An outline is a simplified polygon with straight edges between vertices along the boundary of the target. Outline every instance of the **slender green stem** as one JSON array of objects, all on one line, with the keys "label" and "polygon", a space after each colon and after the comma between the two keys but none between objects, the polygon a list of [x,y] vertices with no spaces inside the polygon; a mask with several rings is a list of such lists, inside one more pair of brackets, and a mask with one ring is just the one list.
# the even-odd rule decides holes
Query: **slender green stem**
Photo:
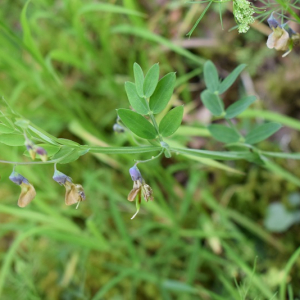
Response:
[{"label": "slender green stem", "polygon": [[135,165],[137,165],[139,163],[145,163],[153,160],[157,158],[164,152],[164,148],[162,148],[161,152],[157,155],[156,156],[152,156],[152,158],[145,160],[134,160],[136,161]]},{"label": "slender green stem", "polygon": [[159,142],[163,142],[162,136],[160,135],[158,126],[154,116],[152,112],[150,110],[149,115],[154,126],[157,132],[159,140],[161,141]]},{"label": "slender green stem", "polygon": [[145,96],[144,99],[148,109],[148,113],[155,129],[158,135],[159,141],[162,142],[163,142],[163,139],[159,132],[159,128],[152,111],[151,110],[149,104],[149,98],[148,100]]},{"label": "slender green stem", "polygon": [[226,120],[229,125],[240,137],[244,139],[243,135],[238,131],[236,127],[232,122],[230,119],[226,119]]}]

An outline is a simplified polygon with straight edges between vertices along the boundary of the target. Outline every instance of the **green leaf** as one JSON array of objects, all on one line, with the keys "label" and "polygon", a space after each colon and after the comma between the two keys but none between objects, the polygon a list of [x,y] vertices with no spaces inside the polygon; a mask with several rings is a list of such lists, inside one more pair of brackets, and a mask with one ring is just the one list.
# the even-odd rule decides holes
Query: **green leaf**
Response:
[{"label": "green leaf", "polygon": [[0,125],[0,132],[1,134],[5,133],[3,134],[11,133],[15,131],[14,129],[6,126],[7,125],[1,124]]},{"label": "green leaf", "polygon": [[155,139],[157,135],[156,131],[152,124],[148,122],[145,118],[137,113],[132,111],[128,109],[118,109],[117,112],[122,121],[133,133],[142,138],[147,139]]},{"label": "green leaf", "polygon": [[172,72],[174,73],[169,73],[162,78],[158,83],[154,93],[153,94],[150,99],[149,105],[151,110],[154,114],[156,114],[162,111],[167,105],[173,93],[173,92],[175,85],[176,77],[176,73]]},{"label": "green leaf", "polygon": [[159,64],[157,63],[150,68],[145,77],[143,88],[145,97],[149,98],[153,93],[157,85],[159,78]]},{"label": "green leaf", "polygon": [[244,69],[246,66],[245,64],[241,64],[232,71],[221,83],[219,89],[219,94],[221,94],[225,92],[234,82],[240,74]]},{"label": "green leaf", "polygon": [[133,66],[134,71],[135,85],[137,93],[139,97],[143,97],[144,95],[143,87],[144,81],[144,75],[142,69],[139,64],[135,63],[134,64],[134,68]]},{"label": "green leaf", "polygon": [[25,144],[25,139],[23,135],[17,134],[2,134],[4,135],[0,135],[0,143],[2,143],[11,146],[24,146]]},{"label": "green leaf", "polygon": [[206,90],[201,93],[201,98],[204,105],[214,116],[221,116],[224,111],[224,105],[222,101],[219,97],[219,96],[213,93],[208,90]]},{"label": "green leaf", "polygon": [[254,144],[266,139],[272,135],[276,132],[282,127],[280,123],[274,122],[269,122],[271,123],[266,123],[258,126],[249,132],[245,138],[245,143],[252,144]]},{"label": "green leaf", "polygon": [[138,95],[136,86],[134,83],[130,82],[126,82],[125,85],[125,89],[130,103],[134,110],[140,114],[145,115],[149,114],[149,110],[146,103],[147,100],[143,98],[142,98]]},{"label": "green leaf", "polygon": [[80,144],[71,140],[62,138],[58,138],[57,141],[58,142],[63,145],[71,146],[75,147],[74,146],[76,147],[81,145]]},{"label": "green leaf", "polygon": [[214,124],[209,126],[208,125],[208,129],[211,134],[213,138],[224,143],[233,143],[237,142],[240,138],[240,137],[236,131],[231,128],[222,125]]},{"label": "green leaf", "polygon": [[169,149],[177,154],[184,154],[191,155],[208,158],[220,160],[238,160],[243,159],[247,160],[252,158],[254,154],[249,151],[226,151],[228,152],[222,151],[215,151],[203,150],[184,148],[178,148],[170,147],[171,148]]},{"label": "green leaf", "polygon": [[159,130],[160,134],[164,137],[167,137],[171,135],[176,132],[176,131],[179,127],[181,123],[183,116],[184,109],[183,106],[178,106],[171,110],[166,114],[162,120],[159,125]]},{"label": "green leaf", "polygon": [[64,164],[69,163],[75,161],[80,157],[80,153],[79,153],[81,150],[76,149],[68,147],[69,146],[63,146],[52,158],[52,160],[59,160],[58,163],[60,164]]},{"label": "green leaf", "polygon": [[23,129],[27,129],[30,123],[28,120],[22,119],[18,119],[15,121],[15,125],[16,125]]},{"label": "green leaf", "polygon": [[225,118],[230,119],[234,118],[235,117],[247,109],[256,99],[256,97],[254,96],[247,96],[237,101],[231,105],[227,108]]},{"label": "green leaf", "polygon": [[219,80],[219,76],[217,70],[215,66],[211,61],[207,61],[204,65],[204,79],[207,89],[211,91],[212,92],[218,91],[219,85],[220,84]]},{"label": "green leaf", "polygon": [[41,129],[36,126],[29,125],[28,128],[42,139],[47,142],[54,145],[55,145],[59,144],[56,142],[57,138],[51,135],[45,131]]},{"label": "green leaf", "polygon": [[264,225],[269,231],[274,232],[282,232],[286,231],[289,227],[295,223],[300,221],[300,216],[299,211],[292,212],[287,210],[283,204],[279,202],[274,202],[268,205],[266,217],[264,221]]}]

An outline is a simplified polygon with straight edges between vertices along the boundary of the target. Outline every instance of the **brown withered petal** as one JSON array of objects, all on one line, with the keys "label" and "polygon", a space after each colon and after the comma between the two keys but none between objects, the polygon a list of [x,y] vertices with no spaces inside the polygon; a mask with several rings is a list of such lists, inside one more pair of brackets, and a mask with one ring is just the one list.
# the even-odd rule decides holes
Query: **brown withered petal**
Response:
[{"label": "brown withered petal", "polygon": [[148,184],[144,184],[143,187],[143,194],[144,198],[146,201],[146,203],[149,199],[152,200],[153,200],[153,192],[151,188]]},{"label": "brown withered petal", "polygon": [[66,181],[65,185],[66,189],[65,200],[65,204],[68,205],[76,204],[77,203],[85,200],[85,196],[83,188],[80,184],[74,184],[67,181]]},{"label": "brown withered petal", "polygon": [[133,188],[130,192],[127,199],[130,201],[134,201],[136,197],[141,190],[140,186],[139,188]]},{"label": "brown withered petal", "polygon": [[289,38],[289,34],[288,33],[285,29],[278,27],[277,28],[273,30],[273,31],[269,36],[267,42],[267,47],[271,49],[274,48],[278,51],[284,51],[288,49]]},{"label": "brown withered petal", "polygon": [[21,183],[21,193],[18,200],[18,206],[20,207],[24,207],[28,205],[35,197],[36,196],[36,192],[34,188],[31,184]]}]

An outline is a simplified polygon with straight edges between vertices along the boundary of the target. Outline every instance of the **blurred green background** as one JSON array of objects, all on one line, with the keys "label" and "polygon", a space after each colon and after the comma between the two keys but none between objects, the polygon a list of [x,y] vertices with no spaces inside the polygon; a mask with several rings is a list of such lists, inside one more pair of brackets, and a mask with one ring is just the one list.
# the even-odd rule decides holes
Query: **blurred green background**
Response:
[{"label": "blurred green background", "polygon": [[[139,166],[143,176],[154,192],[155,202],[143,203],[141,211],[134,221],[130,219],[135,211],[135,205],[126,200],[133,183],[128,172],[135,159],[148,159],[149,155],[119,155],[87,154],[74,163],[57,166],[59,170],[72,177],[74,182],[83,184],[87,199],[77,210],[64,204],[65,189],[52,180],[53,165],[18,167],[18,172],[27,177],[37,190],[37,196],[28,207],[21,209],[16,206],[20,189],[7,179],[13,166],[1,164],[0,245],[0,299],[65,299],[184,299],[296,299],[300,297],[299,272],[300,262],[296,251],[299,244],[299,180],[300,170],[298,162],[279,160],[275,161],[294,175],[291,180],[283,179],[277,174],[248,162],[228,162],[213,169],[207,162],[176,155],[169,159],[162,158]],[[224,100],[228,105],[246,93],[260,95],[255,108],[275,111],[299,118],[299,75],[297,71],[298,57],[293,53],[283,60],[277,53],[265,47],[267,25],[259,24],[247,34],[240,35],[235,31],[227,32],[235,24],[228,4],[222,6],[224,29],[220,25],[217,7],[213,6],[200,23],[190,40],[186,36],[206,6],[179,1],[157,0],[153,1],[133,0],[114,1],[66,0],[13,1],[2,0],[0,14],[0,92],[15,110],[34,123],[55,136],[70,139],[82,144],[123,146],[134,145],[134,141],[126,134],[115,134],[112,129],[116,119],[116,108],[129,108],[123,83],[133,78],[132,66],[136,61],[145,69],[159,61],[161,76],[173,71],[177,71],[177,85],[170,105],[185,104],[184,126],[171,139],[179,145],[212,150],[222,150],[222,145],[211,140],[204,126],[210,122],[210,115],[203,109],[199,94],[205,88],[202,77],[202,66],[206,59],[211,59],[224,77],[240,63],[248,63],[248,68],[239,81],[226,94]],[[284,128],[269,141],[261,143],[261,149],[272,151],[298,151],[299,124],[295,119],[294,129]],[[27,160],[22,156],[24,148],[1,145],[1,159],[13,161]],[[247,128],[252,121],[250,113],[240,120],[242,128]],[[277,201],[284,205],[274,212],[269,205]],[[268,211],[271,224],[267,230],[264,225]],[[244,173],[238,174],[224,169],[234,168]],[[280,227],[273,231],[274,224]]]}]

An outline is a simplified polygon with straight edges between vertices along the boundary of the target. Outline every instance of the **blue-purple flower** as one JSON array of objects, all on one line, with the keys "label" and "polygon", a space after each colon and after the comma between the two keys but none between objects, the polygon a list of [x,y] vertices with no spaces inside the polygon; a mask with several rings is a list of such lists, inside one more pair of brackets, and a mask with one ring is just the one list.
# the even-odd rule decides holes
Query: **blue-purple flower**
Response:
[{"label": "blue-purple flower", "polygon": [[13,170],[12,174],[9,177],[10,180],[21,187],[21,193],[18,200],[18,206],[20,207],[24,207],[28,205],[35,197],[36,196],[36,192],[34,188],[25,177],[18,173]]},{"label": "blue-purple flower", "polygon": [[136,204],[137,210],[135,214],[131,219],[132,219],[136,216],[139,211],[140,206],[141,202],[141,198],[142,192],[144,198],[147,203],[149,199],[153,201],[153,192],[151,188],[148,184],[146,184],[139,170],[135,164],[132,168],[130,168],[129,172],[133,181],[133,188],[130,192],[127,199],[130,201],[132,201],[136,200]]},{"label": "blue-purple flower", "polygon": [[76,204],[77,202],[77,208],[80,203],[81,202],[85,200],[86,198],[82,185],[73,183],[71,177],[70,177],[59,171],[55,169],[54,176],[53,174],[53,179],[61,185],[64,185],[66,189],[65,200],[65,204],[68,205]]}]

